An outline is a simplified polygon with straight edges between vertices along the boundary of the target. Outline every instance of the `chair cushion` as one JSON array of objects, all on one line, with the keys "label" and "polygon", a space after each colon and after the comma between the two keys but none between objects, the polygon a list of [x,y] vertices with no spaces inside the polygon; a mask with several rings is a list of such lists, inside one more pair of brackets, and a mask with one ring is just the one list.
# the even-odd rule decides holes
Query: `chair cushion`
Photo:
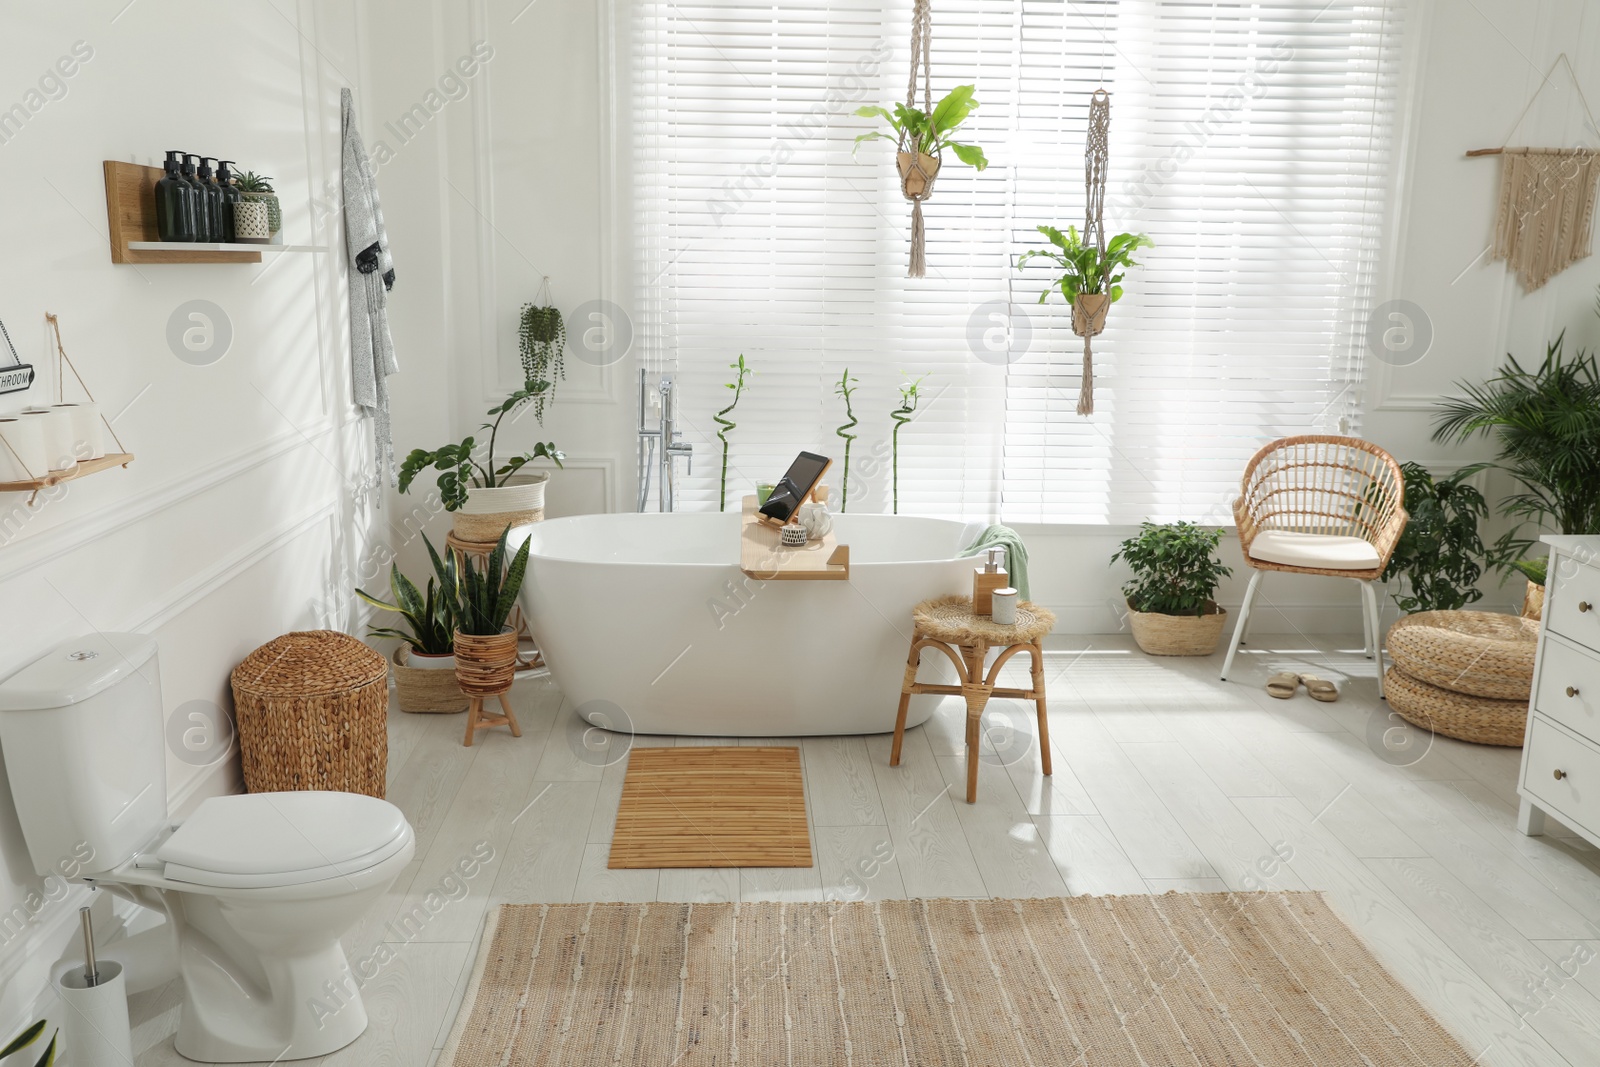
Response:
[{"label": "chair cushion", "polygon": [[1366,540],[1351,536],[1312,534],[1268,529],[1260,532],[1250,544],[1248,554],[1252,558],[1281,565],[1334,570],[1372,570],[1379,566],[1380,558],[1376,549]]}]

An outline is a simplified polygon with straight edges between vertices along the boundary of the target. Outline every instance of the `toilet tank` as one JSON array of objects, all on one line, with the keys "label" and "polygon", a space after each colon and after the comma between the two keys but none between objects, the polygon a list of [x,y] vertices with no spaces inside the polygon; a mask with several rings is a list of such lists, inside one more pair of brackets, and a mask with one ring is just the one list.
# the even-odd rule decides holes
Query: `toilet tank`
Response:
[{"label": "toilet tank", "polygon": [[166,760],[156,641],[146,635],[98,633],[66,641],[0,683],[0,746],[21,826],[36,872],[72,878],[106,872],[128,859],[162,829],[167,817]]}]

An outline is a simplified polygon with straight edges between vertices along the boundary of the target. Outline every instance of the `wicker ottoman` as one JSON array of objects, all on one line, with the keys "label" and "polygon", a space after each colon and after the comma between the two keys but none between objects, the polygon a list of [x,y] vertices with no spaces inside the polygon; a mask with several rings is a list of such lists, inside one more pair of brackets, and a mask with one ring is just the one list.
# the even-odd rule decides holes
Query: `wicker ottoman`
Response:
[{"label": "wicker ottoman", "polygon": [[1520,746],[1523,740],[1539,630],[1539,621],[1510,615],[1472,611],[1436,611],[1415,614],[1401,619],[1390,629],[1386,643],[1395,666],[1386,674],[1386,695],[1393,710],[1412,723],[1458,739],[1485,744]]},{"label": "wicker ottoman", "polygon": [[248,792],[317,790],[344,791],[384,798],[387,760],[387,665],[383,656],[351,636],[330,630],[288,633],[258,648],[234,669],[231,676],[245,785]]}]

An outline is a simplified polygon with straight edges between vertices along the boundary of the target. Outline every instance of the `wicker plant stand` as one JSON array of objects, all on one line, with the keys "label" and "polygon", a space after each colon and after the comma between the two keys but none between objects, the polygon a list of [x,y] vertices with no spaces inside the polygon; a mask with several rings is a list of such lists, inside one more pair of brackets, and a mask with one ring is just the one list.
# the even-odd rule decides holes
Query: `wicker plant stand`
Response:
[{"label": "wicker plant stand", "polygon": [[1482,744],[1521,746],[1524,737],[1540,623],[1526,617],[1475,611],[1438,611],[1413,614],[1400,619],[1388,632],[1387,643],[1394,665],[1386,674],[1386,690],[1391,708],[1411,723],[1454,738]]},{"label": "wicker plant stand", "polygon": [[[516,634],[519,648],[516,670],[520,672],[539,669],[545,666],[541,651],[534,645],[531,632],[519,602],[512,610],[509,623]],[[452,531],[446,538],[448,549],[460,555],[471,555],[476,563],[485,565],[498,543],[498,539],[486,542],[468,541],[459,538]],[[530,521],[542,521],[543,513],[541,509]],[[525,653],[520,648],[524,642],[530,647]]]},{"label": "wicker plant stand", "polygon": [[245,785],[248,792],[324,790],[360,793],[380,798],[385,796],[387,761],[387,664],[383,656],[353,637],[332,630],[288,633],[258,648],[231,672]]},{"label": "wicker plant stand", "polygon": [[[913,610],[914,631],[902,688],[889,764],[898,767],[911,696],[919,694],[961,695],[966,700],[967,803],[976,801],[981,716],[991,696],[1036,701],[1042,771],[1046,776],[1052,774],[1041,641],[1056,623],[1052,612],[1026,601],[1018,605],[1015,625],[996,624],[987,616],[973,614],[971,597],[956,595],[922,601]],[[935,648],[949,657],[961,682],[957,685],[922,683],[915,681],[924,648]],[[997,687],[994,683],[1007,659],[1026,649],[1032,656],[1031,683],[1027,689]],[[984,674],[984,661],[989,648],[1002,648],[993,666]]]},{"label": "wicker plant stand", "polygon": [[[509,628],[503,634],[489,636],[471,635],[458,632],[454,635],[457,664],[455,673],[462,692],[469,698],[468,714],[463,745],[471,748],[478,731],[501,725],[509,726],[513,737],[521,737],[520,727],[506,695],[513,684],[517,667],[517,634]],[[496,697],[503,711],[499,716],[485,716],[484,703],[488,697]]]}]

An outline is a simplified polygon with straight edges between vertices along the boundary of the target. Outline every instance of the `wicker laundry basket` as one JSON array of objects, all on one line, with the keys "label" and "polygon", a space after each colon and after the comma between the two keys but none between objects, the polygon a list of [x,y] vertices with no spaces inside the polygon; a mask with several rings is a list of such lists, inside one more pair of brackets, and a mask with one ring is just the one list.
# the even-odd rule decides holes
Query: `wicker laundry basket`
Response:
[{"label": "wicker laundry basket", "polygon": [[288,633],[258,648],[234,669],[231,676],[245,783],[249,792],[325,790],[359,793],[381,798],[385,795],[387,755],[387,664],[384,657],[353,637],[332,630]]}]

